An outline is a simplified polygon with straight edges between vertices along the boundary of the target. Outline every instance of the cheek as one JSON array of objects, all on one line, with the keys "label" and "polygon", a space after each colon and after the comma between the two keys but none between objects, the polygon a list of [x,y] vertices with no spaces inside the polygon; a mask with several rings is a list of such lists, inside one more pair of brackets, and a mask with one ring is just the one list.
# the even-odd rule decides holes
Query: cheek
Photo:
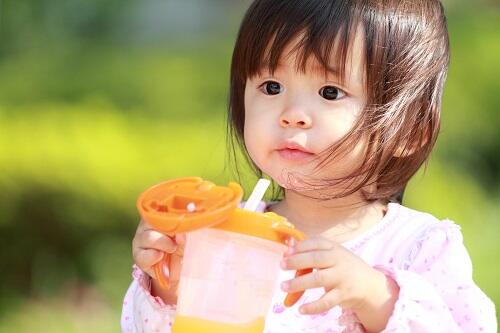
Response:
[{"label": "cheek", "polygon": [[256,135],[247,135],[245,131],[244,143],[245,141],[245,147],[247,152],[250,159],[257,167],[259,169],[266,173],[267,173],[266,163],[266,155],[263,149],[264,148],[263,144]]},{"label": "cheek", "polygon": [[244,143],[246,148],[249,153],[253,150],[254,142],[253,143],[254,136],[252,136],[248,133],[251,133],[251,121],[246,117],[245,116],[244,133]]},{"label": "cheek", "polygon": [[[318,132],[320,133],[321,147],[325,149],[330,147],[341,140],[346,135],[351,131],[359,116],[361,108],[360,105],[349,104],[341,109],[337,109],[334,113],[329,113],[318,122],[321,127]],[[360,142],[353,147],[342,147],[340,155],[335,159],[335,171],[330,170],[326,171],[329,173],[333,172],[337,175],[345,175],[350,173],[363,160],[365,151],[365,145]]]},{"label": "cheek", "polygon": [[263,143],[269,144],[271,134],[270,132],[263,122],[259,121],[259,119],[252,119],[251,117],[245,118],[244,135],[245,144],[254,144],[252,145],[261,144],[265,144]]},{"label": "cheek", "polygon": [[317,123],[319,127],[316,132],[320,135],[322,141],[321,146],[325,146],[327,147],[337,142],[347,135],[352,128],[355,122],[355,118],[347,112],[339,112],[335,114],[330,114],[320,119],[318,119]]},{"label": "cheek", "polygon": [[259,118],[255,117],[250,113],[246,113],[245,117],[244,130],[244,141],[246,149],[252,160],[260,167],[260,160],[262,153],[262,151],[265,146],[265,140],[266,136],[261,130],[263,126],[259,126]]},{"label": "cheek", "polygon": [[339,176],[346,176],[350,175],[361,166],[364,160],[366,152],[366,143],[362,141],[357,143],[356,142],[356,146],[348,147],[342,155],[337,164],[336,162],[336,171]]},{"label": "cheek", "polygon": [[274,132],[272,127],[273,123],[272,115],[268,105],[257,100],[245,100],[244,135],[245,144],[248,150],[255,150],[259,148],[263,151],[263,148],[271,143],[271,138]]}]

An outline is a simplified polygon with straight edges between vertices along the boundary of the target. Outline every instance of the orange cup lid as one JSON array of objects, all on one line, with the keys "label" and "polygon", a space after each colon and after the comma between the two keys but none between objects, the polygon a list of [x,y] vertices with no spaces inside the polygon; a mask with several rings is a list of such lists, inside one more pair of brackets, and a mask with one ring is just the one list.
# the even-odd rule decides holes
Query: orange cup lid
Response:
[{"label": "orange cup lid", "polygon": [[290,238],[294,238],[297,240],[302,240],[306,237],[302,232],[298,230],[285,218],[273,212],[260,213],[237,208],[232,213],[229,219],[219,224],[212,226],[212,228],[239,233],[248,235],[280,243],[287,245]]},{"label": "orange cup lid", "polygon": [[243,197],[243,190],[240,185],[234,182],[230,182],[227,187],[216,185],[199,177],[188,177],[165,181],[148,189],[140,195],[137,201],[137,207],[143,219],[153,227],[161,232],[171,235],[190,231],[205,227],[209,227],[223,222],[228,219]]}]

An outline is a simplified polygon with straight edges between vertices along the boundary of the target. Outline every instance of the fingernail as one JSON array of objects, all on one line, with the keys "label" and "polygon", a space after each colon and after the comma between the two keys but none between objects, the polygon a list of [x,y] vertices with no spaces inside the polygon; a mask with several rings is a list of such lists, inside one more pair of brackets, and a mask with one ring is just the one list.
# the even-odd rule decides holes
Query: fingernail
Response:
[{"label": "fingernail", "polygon": [[289,247],[286,252],[287,255],[290,255],[294,253],[294,249],[293,247]]},{"label": "fingernail", "polygon": [[281,283],[281,288],[283,291],[287,291],[289,290],[289,286],[290,286],[289,282],[285,282],[287,281]]}]

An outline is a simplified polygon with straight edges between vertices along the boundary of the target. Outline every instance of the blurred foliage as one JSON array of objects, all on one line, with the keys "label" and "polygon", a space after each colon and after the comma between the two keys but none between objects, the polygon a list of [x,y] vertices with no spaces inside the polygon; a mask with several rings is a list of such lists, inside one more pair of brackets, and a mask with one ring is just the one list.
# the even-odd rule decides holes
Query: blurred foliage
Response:
[{"label": "blurred foliage", "polygon": [[[227,25],[187,38],[168,36],[164,40],[154,34],[142,40],[128,38],[130,20],[136,29],[149,20],[132,16],[138,5],[129,0],[0,1],[0,249],[0,259],[5,267],[0,275],[0,332],[44,331],[49,332],[112,332],[117,330],[122,297],[130,281],[131,241],[138,219],[134,203],[140,192],[159,181],[180,176],[197,175],[223,184],[234,178],[226,163],[225,118],[230,55],[239,17],[244,13],[240,3],[229,16],[218,19]],[[494,6],[487,7],[448,1],[452,59],[443,105],[442,133],[427,170],[422,170],[412,181],[406,193],[405,204],[460,223],[474,263],[476,281],[497,304],[500,300],[500,288],[497,283],[498,274],[495,268],[500,249],[498,244],[500,203],[500,118],[499,113],[500,37],[497,26],[500,14]],[[247,189],[255,178],[246,172],[243,179]],[[232,1],[206,1],[220,5]]]}]

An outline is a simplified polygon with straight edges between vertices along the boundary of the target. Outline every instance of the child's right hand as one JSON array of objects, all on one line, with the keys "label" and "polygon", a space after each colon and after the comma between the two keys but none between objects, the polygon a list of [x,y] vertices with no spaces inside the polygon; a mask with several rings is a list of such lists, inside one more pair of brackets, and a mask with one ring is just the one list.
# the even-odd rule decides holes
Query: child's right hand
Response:
[{"label": "child's right hand", "polygon": [[157,288],[156,296],[161,296],[165,301],[166,291],[159,292],[157,278],[155,273],[154,266],[161,261],[163,262],[164,256],[170,256],[169,260],[169,267],[163,267],[163,271],[167,270],[166,276],[168,276],[169,286],[168,294],[175,297],[179,279],[185,243],[185,234],[179,234],[174,237],[167,236],[155,230],[142,219],[141,219],[132,243],[132,251],[135,264],[142,270],[152,277],[153,284],[152,289],[152,294]]}]

